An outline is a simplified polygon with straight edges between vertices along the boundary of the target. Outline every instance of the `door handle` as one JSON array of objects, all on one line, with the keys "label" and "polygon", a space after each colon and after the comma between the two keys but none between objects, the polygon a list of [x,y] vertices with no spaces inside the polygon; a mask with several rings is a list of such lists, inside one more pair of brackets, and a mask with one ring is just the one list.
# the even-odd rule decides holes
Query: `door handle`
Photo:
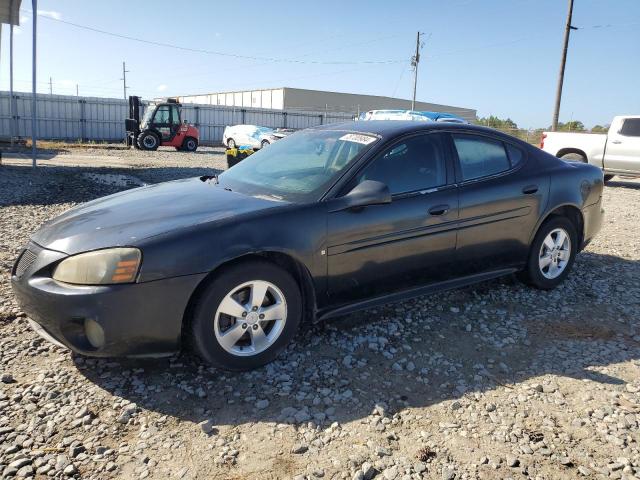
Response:
[{"label": "door handle", "polygon": [[431,207],[429,210],[429,214],[432,215],[437,216],[446,214],[449,211],[450,207],[449,205],[438,205]]},{"label": "door handle", "polygon": [[619,140],[612,140],[611,143],[616,144],[620,144],[623,142]]},{"label": "door handle", "polygon": [[536,185],[527,185],[529,186],[525,186],[522,191],[525,194],[533,194],[537,192],[538,190],[538,186]]}]

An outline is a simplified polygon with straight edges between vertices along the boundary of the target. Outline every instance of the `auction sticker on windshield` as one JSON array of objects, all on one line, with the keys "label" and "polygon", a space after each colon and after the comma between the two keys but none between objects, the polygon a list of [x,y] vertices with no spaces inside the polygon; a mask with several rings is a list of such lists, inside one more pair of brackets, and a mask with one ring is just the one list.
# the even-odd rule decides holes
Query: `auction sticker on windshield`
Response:
[{"label": "auction sticker on windshield", "polygon": [[362,144],[367,145],[375,141],[377,137],[366,135],[350,133],[346,134],[339,138],[339,140],[353,142]]}]

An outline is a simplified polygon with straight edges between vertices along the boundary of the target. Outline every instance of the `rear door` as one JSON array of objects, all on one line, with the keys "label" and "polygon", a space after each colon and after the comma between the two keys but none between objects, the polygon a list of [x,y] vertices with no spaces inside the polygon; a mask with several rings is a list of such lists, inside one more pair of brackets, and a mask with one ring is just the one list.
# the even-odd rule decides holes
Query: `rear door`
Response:
[{"label": "rear door", "polygon": [[328,286],[329,302],[334,305],[355,301],[401,290],[417,285],[436,282],[450,277],[450,265],[454,260],[458,211],[458,197],[455,185],[448,138],[440,133],[415,135],[401,140],[386,148],[362,169],[341,193],[345,194],[363,180],[375,180],[385,183],[393,194],[391,204],[371,206],[360,209],[328,213]]},{"label": "rear door", "polygon": [[609,133],[605,152],[604,165],[605,170],[609,170],[621,172],[626,172],[634,174],[640,174],[640,118],[627,118],[623,120],[621,128],[617,131]]},{"label": "rear door", "polygon": [[525,149],[489,135],[470,133],[451,133],[458,160],[456,174],[459,182],[460,214],[457,247],[458,264],[462,275],[474,274],[517,266],[526,262],[530,237],[545,206],[549,188],[549,177],[537,169],[533,158],[528,158]]}]

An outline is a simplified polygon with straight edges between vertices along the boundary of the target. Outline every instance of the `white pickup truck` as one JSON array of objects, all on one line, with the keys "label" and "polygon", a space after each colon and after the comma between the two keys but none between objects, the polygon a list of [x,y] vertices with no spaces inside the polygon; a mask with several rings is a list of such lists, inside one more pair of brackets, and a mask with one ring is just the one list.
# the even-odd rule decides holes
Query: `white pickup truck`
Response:
[{"label": "white pickup truck", "polygon": [[603,170],[605,182],[609,180],[615,175],[634,176],[640,176],[640,116],[616,116],[613,120],[607,134],[568,133],[556,132],[544,132],[540,147],[545,151],[565,160],[580,161],[598,166]]}]

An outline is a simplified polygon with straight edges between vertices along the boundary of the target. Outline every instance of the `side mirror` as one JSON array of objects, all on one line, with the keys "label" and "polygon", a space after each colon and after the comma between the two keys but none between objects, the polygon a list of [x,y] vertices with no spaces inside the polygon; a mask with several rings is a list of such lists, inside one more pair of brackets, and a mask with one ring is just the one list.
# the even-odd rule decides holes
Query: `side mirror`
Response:
[{"label": "side mirror", "polygon": [[334,212],[350,209],[360,208],[368,206],[386,204],[391,203],[391,196],[388,186],[381,182],[370,180],[365,180],[354,187],[349,193],[344,196],[334,200],[329,211]]}]

